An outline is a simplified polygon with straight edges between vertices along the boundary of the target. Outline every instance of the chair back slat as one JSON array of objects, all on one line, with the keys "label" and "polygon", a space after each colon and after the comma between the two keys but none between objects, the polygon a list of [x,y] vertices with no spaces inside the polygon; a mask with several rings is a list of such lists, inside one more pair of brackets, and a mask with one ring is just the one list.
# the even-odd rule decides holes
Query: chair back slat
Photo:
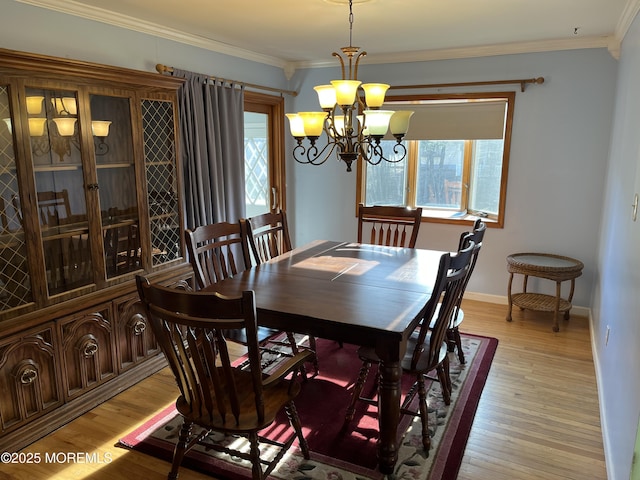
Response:
[{"label": "chair back slat", "polygon": [[279,211],[267,213],[246,219],[248,233],[248,237],[255,263],[260,264],[291,250],[292,248],[288,227],[286,215],[284,211],[280,210]]},{"label": "chair back slat", "polygon": [[185,230],[185,237],[189,258],[193,268],[197,288],[201,289],[245,270],[250,266],[250,260],[249,247],[243,236],[243,226],[241,222],[234,223],[224,222],[220,222],[198,227],[193,230]]},{"label": "chair back slat", "polygon": [[[474,245],[472,241],[454,255],[447,253],[443,254],[441,258],[435,284],[430,298],[425,309],[425,315],[418,332],[418,336],[411,359],[410,365],[402,366],[413,371],[419,370],[432,369],[437,366],[441,348],[444,342],[452,312],[456,304],[471,262]],[[433,316],[437,314],[437,318],[432,322]]]},{"label": "chair back slat", "polygon": [[[139,275],[136,279],[140,297],[146,310],[150,325],[172,370],[181,393],[177,405],[179,412],[199,416],[208,416],[210,420],[225,423],[233,421],[233,425],[238,425],[242,420],[242,405],[244,398],[241,392],[247,392],[248,381],[255,408],[250,414],[260,420],[264,419],[264,407],[260,358],[257,339],[257,328],[254,293],[248,290],[240,297],[230,298],[211,292],[191,292],[153,285]],[[249,368],[240,369],[235,366],[227,346],[224,332],[229,329],[244,329],[246,332]]]},{"label": "chair back slat", "polygon": [[358,210],[358,242],[362,243],[364,238],[369,238],[369,243],[378,245],[414,248],[416,243],[421,222],[422,208],[411,209],[393,206],[372,206],[366,207],[360,203]]}]

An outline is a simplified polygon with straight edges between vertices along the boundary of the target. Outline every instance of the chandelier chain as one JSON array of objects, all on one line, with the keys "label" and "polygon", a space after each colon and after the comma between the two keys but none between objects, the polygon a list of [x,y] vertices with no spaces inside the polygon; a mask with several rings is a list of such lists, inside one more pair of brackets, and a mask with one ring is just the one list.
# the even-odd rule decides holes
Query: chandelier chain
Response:
[{"label": "chandelier chain", "polygon": [[349,0],[349,45],[351,48],[352,44],[352,38],[353,24],[354,18],[352,8],[352,0]]}]

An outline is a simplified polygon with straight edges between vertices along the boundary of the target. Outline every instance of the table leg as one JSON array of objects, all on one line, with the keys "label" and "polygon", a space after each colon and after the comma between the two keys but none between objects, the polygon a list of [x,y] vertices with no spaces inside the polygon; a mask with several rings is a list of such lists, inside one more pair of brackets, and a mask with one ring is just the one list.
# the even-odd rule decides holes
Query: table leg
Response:
[{"label": "table leg", "polygon": [[402,370],[399,361],[387,361],[380,362],[379,369],[378,414],[379,418],[379,430],[378,453],[379,468],[382,473],[387,474],[393,474],[398,457],[397,432],[400,417],[401,383]]},{"label": "table leg", "polygon": [[[572,303],[572,299],[574,294],[575,286],[575,279],[571,279],[570,294],[569,292],[568,301],[570,303]],[[570,316],[570,309],[566,310],[564,314],[564,318],[565,320],[569,320]]]},{"label": "table leg", "polygon": [[513,321],[512,320],[512,286],[513,278],[514,274],[512,273],[511,272],[508,284],[508,311],[506,319],[509,322]]},{"label": "table leg", "polygon": [[561,293],[561,282],[557,280],[556,285],[556,298],[554,315],[553,324],[553,331],[558,333],[559,329],[559,325],[558,321],[560,305]]}]

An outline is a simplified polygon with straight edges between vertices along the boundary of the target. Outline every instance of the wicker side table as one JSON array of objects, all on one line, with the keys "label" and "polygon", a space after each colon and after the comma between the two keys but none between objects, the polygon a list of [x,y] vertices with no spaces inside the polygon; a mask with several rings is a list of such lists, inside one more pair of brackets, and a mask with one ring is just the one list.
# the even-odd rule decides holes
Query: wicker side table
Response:
[{"label": "wicker side table", "polygon": [[[514,304],[522,309],[529,309],[539,311],[554,312],[553,332],[559,331],[558,319],[560,312],[564,312],[565,321],[569,319],[569,313],[572,306],[571,302],[574,294],[575,279],[582,274],[583,263],[573,258],[551,254],[535,253],[518,253],[507,256],[508,271],[510,275],[508,286],[508,308],[507,321],[512,321],[511,311]],[[551,295],[527,292],[527,281],[529,276],[537,277],[551,280],[556,282],[556,296]],[[514,273],[524,275],[522,293],[512,293],[512,285]],[[567,299],[561,298],[561,285],[562,281],[571,281],[570,293]]]}]

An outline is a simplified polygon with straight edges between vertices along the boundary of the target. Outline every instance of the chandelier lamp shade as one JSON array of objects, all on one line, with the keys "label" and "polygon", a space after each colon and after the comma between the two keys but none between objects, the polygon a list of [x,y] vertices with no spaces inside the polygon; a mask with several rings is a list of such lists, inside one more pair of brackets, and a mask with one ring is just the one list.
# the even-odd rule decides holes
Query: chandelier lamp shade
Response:
[{"label": "chandelier lamp shade", "polygon": [[[352,170],[352,164],[359,157],[373,165],[383,162],[400,162],[406,157],[407,151],[402,141],[407,132],[412,111],[405,110],[396,112],[382,109],[389,84],[375,83],[362,83],[357,79],[358,63],[367,53],[351,45],[353,21],[352,0],[349,0],[349,11],[350,39],[349,46],[341,48],[343,55],[335,52],[332,55],[338,58],[341,64],[342,80],[332,80],[330,84],[315,86],[322,111],[292,113],[286,114],[289,121],[290,131],[297,143],[293,150],[293,156],[296,161],[304,164],[321,165],[336,151],[339,159],[345,162],[348,172]],[[385,156],[381,141],[389,131],[396,141],[391,152]],[[320,149],[317,145],[318,140],[325,133],[327,142]],[[348,62],[348,73],[345,68],[345,57]]]}]

